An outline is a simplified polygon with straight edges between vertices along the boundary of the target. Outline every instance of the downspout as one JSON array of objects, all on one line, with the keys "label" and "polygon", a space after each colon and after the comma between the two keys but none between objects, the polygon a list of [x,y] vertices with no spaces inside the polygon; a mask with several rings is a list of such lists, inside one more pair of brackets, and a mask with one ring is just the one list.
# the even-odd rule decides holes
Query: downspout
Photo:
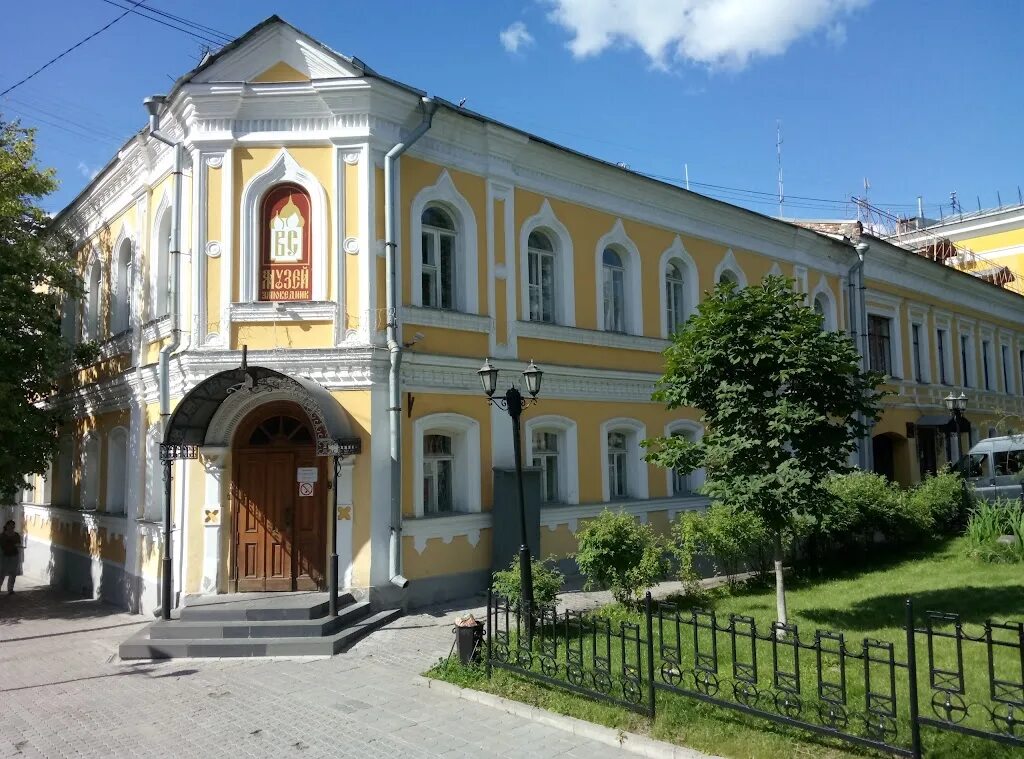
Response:
[{"label": "downspout", "polygon": [[[868,325],[866,301],[865,257],[870,245],[862,240],[855,247],[858,257],[856,266],[858,283],[856,292],[857,320],[859,336],[862,371],[870,370],[868,335]],[[868,472],[873,468],[871,441],[870,432],[866,432],[861,440],[860,453],[861,469]]]},{"label": "downspout", "polygon": [[398,158],[430,129],[437,104],[431,97],[422,97],[423,118],[420,123],[404,141],[396,144],[385,156],[384,165],[386,242],[385,241],[386,283],[387,343],[390,359],[389,388],[390,480],[390,507],[389,571],[390,583],[404,589],[409,582],[402,574],[401,537],[402,521],[401,472],[401,404],[400,373],[402,357],[402,346],[398,329],[398,307],[397,276],[398,262],[395,181]]},{"label": "downspout", "polygon": [[[150,116],[150,135],[173,149],[173,168],[174,188],[169,255],[171,259],[169,290],[170,339],[160,348],[158,368],[159,388],[159,405],[163,435],[166,440],[170,415],[169,358],[180,346],[180,260],[182,179],[184,158],[183,144],[160,130],[160,112],[165,104],[164,96],[152,96],[144,101]],[[163,551],[161,585],[161,612],[164,619],[169,619],[172,604],[171,547],[172,514],[171,509],[171,487],[172,461],[164,462],[164,510],[162,530]]]}]

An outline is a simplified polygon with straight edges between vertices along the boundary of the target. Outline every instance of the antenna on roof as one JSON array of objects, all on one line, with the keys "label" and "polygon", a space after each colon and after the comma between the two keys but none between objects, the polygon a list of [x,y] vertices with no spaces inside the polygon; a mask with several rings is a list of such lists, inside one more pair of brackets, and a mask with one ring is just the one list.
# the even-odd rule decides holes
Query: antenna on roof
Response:
[{"label": "antenna on roof", "polygon": [[962,209],[959,202],[956,191],[955,190],[950,193],[950,197],[952,213],[959,214],[962,216]]},{"label": "antenna on roof", "polygon": [[689,176],[688,171],[688,164],[684,164],[684,169],[685,189],[690,190]]},{"label": "antenna on roof", "polygon": [[777,153],[778,175],[778,190],[779,218],[783,217],[784,195],[784,189],[782,163],[782,144],[783,142],[781,134],[781,120],[777,120]]},{"label": "antenna on roof", "polygon": [[997,204],[999,209],[1003,208],[1002,207],[1001,195],[999,190],[997,188]]}]

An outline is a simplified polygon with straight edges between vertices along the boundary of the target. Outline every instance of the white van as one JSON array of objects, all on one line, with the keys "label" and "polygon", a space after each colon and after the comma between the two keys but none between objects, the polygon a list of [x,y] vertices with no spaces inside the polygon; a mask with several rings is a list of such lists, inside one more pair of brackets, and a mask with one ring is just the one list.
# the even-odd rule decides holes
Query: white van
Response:
[{"label": "white van", "polygon": [[990,501],[1000,498],[1016,499],[1022,497],[1022,477],[1024,477],[1024,433],[1006,436],[987,438],[976,443],[960,461],[957,468],[969,483],[973,485],[979,498]]}]

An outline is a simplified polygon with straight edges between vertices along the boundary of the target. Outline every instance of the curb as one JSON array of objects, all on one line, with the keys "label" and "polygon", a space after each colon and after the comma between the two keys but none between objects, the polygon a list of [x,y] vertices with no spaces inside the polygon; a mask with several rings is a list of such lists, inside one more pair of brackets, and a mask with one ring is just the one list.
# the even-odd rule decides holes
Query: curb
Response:
[{"label": "curb", "polygon": [[701,752],[637,734],[599,725],[580,719],[559,714],[523,703],[473,689],[465,688],[443,681],[419,675],[416,679],[418,684],[445,694],[501,710],[507,713],[568,732],[574,735],[652,759],[721,759]]}]

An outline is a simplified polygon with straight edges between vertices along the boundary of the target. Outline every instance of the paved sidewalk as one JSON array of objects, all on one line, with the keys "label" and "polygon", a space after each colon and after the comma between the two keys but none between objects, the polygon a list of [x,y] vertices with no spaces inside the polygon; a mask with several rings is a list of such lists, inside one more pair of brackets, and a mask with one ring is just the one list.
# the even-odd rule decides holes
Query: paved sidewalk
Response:
[{"label": "paved sidewalk", "polygon": [[41,586],[20,582],[15,596],[0,595],[0,756],[35,757],[175,757],[300,755],[306,757],[506,757],[599,759],[626,756],[620,750],[480,704],[432,691],[416,676],[450,651],[452,620],[474,602],[410,615],[357,643],[348,653],[331,658],[185,660],[123,663],[117,658],[117,645],[151,619],[125,613],[95,601],[75,600]]}]

